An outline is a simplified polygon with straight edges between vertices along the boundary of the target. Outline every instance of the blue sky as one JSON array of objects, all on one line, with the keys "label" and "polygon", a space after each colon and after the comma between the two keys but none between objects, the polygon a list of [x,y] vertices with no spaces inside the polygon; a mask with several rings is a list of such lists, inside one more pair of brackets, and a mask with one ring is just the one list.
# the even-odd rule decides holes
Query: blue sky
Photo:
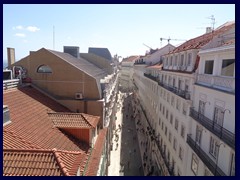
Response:
[{"label": "blue sky", "polygon": [[[160,43],[160,38],[183,39],[188,40],[204,33],[207,26],[211,26],[211,19],[207,18],[214,14],[216,21],[215,28],[228,21],[235,20],[235,4],[200,4],[202,5],[194,4],[190,5],[184,4],[175,5],[171,4],[134,5],[128,4],[116,5],[112,4],[100,5],[75,4],[69,5],[66,4],[62,5],[53,4],[41,5],[33,5],[21,4],[17,5],[9,4],[3,4],[3,60],[7,60],[7,47],[15,48],[16,61],[28,55],[30,51],[36,51],[43,47],[49,49],[54,49],[58,51],[62,51],[64,46],[80,46],[80,52],[87,52],[89,47],[105,47],[109,49],[112,55],[117,54],[120,56],[125,57],[132,55],[144,55],[148,49],[143,43],[155,49],[167,44],[166,39]],[[53,25],[55,28],[55,48],[53,48]],[[170,44],[177,45],[185,41],[170,41]]]}]

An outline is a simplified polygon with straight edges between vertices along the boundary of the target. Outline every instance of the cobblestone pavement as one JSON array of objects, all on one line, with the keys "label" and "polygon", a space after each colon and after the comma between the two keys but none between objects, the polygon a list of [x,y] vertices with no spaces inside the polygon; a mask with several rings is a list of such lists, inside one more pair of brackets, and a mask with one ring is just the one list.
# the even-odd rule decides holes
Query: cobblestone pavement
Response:
[{"label": "cobblestone pavement", "polygon": [[133,112],[131,100],[131,97],[124,94],[120,92],[118,100],[119,107],[117,112],[116,129],[115,134],[113,138],[113,149],[111,152],[111,163],[108,169],[108,176],[143,176],[142,162],[141,159],[138,140],[135,123],[133,116]]}]

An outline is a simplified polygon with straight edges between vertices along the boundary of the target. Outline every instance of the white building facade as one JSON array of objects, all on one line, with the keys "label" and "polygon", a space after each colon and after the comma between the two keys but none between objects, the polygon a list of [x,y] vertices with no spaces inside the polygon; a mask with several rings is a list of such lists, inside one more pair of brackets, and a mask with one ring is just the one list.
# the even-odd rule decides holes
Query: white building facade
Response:
[{"label": "white building facade", "polygon": [[[196,80],[195,86],[195,95],[193,101],[193,106],[190,110],[190,115],[192,119],[191,130],[188,136],[187,142],[191,148],[189,152],[188,171],[188,175],[220,175],[235,176],[235,27],[219,38],[213,39],[212,43],[203,48],[199,53],[200,59],[199,69]],[[215,41],[219,39],[222,41]]]},{"label": "white building facade", "polygon": [[[135,96],[140,107],[139,112],[142,122],[145,126],[143,130],[146,135],[146,141],[144,142],[148,147],[144,151],[148,158],[145,162],[153,164],[155,168],[154,169],[153,175],[177,175],[181,176],[192,175],[235,175],[235,109],[235,59],[233,45],[209,49],[209,46],[213,47],[214,41],[218,42],[217,37],[224,36],[232,32],[233,25],[226,24],[212,33],[208,33],[188,41],[162,57],[163,63],[159,67],[153,66],[152,68],[145,65],[134,65],[134,72]],[[197,119],[199,116],[199,111],[204,111],[200,116],[206,120],[205,116],[214,118],[211,122],[216,122],[210,130],[203,126],[203,122]],[[206,111],[202,110],[207,101],[212,107],[208,106]],[[197,137],[202,139],[201,146],[195,142]],[[140,64],[144,62],[144,58],[138,61]],[[210,75],[203,72],[212,72]],[[210,122],[203,121],[209,125]],[[147,169],[144,171],[151,171],[151,169]],[[212,157],[207,157],[210,153]],[[199,106],[202,107],[198,110]],[[226,121],[225,119],[231,119]],[[215,147],[220,146],[220,148]]]}]

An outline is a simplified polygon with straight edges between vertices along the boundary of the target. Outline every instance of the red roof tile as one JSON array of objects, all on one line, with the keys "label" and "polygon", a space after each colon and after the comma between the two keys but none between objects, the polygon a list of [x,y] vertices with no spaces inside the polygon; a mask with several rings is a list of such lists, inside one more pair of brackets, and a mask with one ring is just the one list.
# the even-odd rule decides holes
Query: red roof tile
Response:
[{"label": "red roof tile", "polygon": [[95,128],[97,125],[100,119],[100,117],[81,113],[68,113],[58,112],[56,113],[48,113],[48,115],[50,119],[53,123],[55,127],[62,128]]},{"label": "red roof tile", "polygon": [[[80,174],[82,174],[87,163],[91,149],[88,144],[84,143],[72,136],[65,133],[58,128],[54,127],[53,122],[48,117],[48,112],[58,112],[71,113],[68,109],[31,87],[25,87],[23,88],[3,91],[3,104],[9,107],[11,123],[4,126],[3,129],[4,167],[4,175],[76,175],[78,169],[80,166]],[[82,118],[86,119],[90,126],[96,127],[99,120],[96,116],[92,116],[84,114],[81,114]],[[35,165],[40,167],[41,161],[43,164],[46,160],[46,169],[36,169]],[[33,162],[32,167],[27,160],[35,157],[37,160]],[[105,139],[98,138],[96,144],[103,143]],[[101,147],[100,149],[96,149],[96,151],[101,151]],[[10,165],[14,161],[14,166]],[[88,166],[88,170],[93,167]],[[27,157],[26,159],[21,157]]]},{"label": "red roof tile", "polygon": [[212,38],[219,35],[224,33],[225,32],[229,30],[233,27],[235,26],[235,22],[230,22],[232,23],[227,23],[221,26],[214,31],[209,33],[207,33],[192,39],[182,44],[171,51],[168,54],[176,53],[184,51],[191,49],[198,49],[205,45],[212,40]]},{"label": "red roof tile", "polygon": [[104,145],[106,137],[107,132],[107,128],[106,128],[99,130],[99,134],[91,155],[90,160],[87,167],[85,174],[87,176],[96,176],[97,174],[98,169],[101,158],[102,152],[103,154]]},{"label": "red roof tile", "polygon": [[[53,150],[38,150],[30,149],[32,150],[20,149],[4,149],[3,154],[3,164],[4,176],[63,176],[63,175],[67,176],[71,176],[75,175],[78,169],[79,161],[81,161],[83,156],[85,156],[80,153],[72,152],[68,152]],[[78,165],[74,166],[74,163]]]},{"label": "red roof tile", "polygon": [[140,57],[138,56],[132,56],[125,58],[121,61],[124,62],[132,62],[138,59]]}]

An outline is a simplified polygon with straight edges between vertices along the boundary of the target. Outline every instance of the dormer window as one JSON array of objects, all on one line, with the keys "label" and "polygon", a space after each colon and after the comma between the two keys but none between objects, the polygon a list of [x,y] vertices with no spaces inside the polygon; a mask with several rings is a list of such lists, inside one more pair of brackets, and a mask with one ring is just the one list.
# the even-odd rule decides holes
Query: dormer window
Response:
[{"label": "dormer window", "polygon": [[47,65],[42,65],[38,67],[37,72],[40,73],[52,73],[52,69]]},{"label": "dormer window", "polygon": [[214,61],[212,60],[208,60],[206,61],[205,62],[205,68],[204,73],[207,74],[213,74],[213,69]]},{"label": "dormer window", "polygon": [[188,55],[188,64],[186,65],[190,66],[191,64],[192,54],[190,52]]},{"label": "dormer window", "polygon": [[224,59],[223,61],[222,59],[222,64],[221,75],[224,76],[234,76],[234,75],[235,59]]}]

